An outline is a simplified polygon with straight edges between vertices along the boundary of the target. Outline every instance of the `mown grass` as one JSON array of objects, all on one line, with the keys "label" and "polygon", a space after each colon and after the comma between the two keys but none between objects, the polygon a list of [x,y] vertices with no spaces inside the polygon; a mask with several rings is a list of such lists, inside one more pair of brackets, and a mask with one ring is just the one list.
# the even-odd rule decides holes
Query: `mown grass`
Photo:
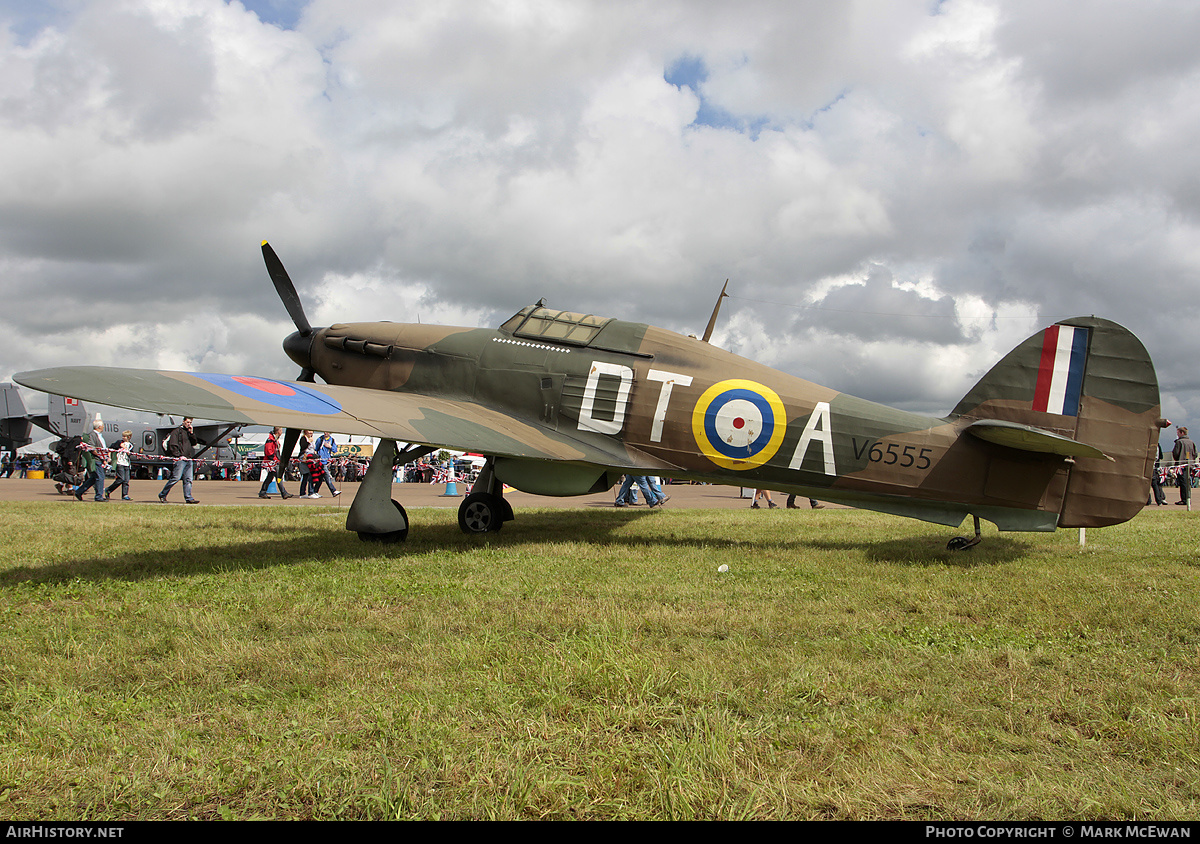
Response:
[{"label": "mown grass", "polygon": [[416,510],[408,543],[380,548],[344,531],[341,513],[322,509],[103,507],[39,503],[0,505],[0,816],[31,819],[312,818],[890,818],[1196,818],[1200,800],[1198,524],[1191,514],[1147,512],[1128,525],[1090,532],[1082,552],[1074,530],[1045,535],[989,533],[976,550],[948,553],[946,531],[911,521],[854,511],[532,511],[483,542],[460,534],[453,510]]}]

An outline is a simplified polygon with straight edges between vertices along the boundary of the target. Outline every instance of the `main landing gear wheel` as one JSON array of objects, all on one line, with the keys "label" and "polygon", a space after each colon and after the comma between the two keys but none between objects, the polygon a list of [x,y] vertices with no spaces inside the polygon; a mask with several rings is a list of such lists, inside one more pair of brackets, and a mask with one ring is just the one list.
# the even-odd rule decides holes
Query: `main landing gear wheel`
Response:
[{"label": "main landing gear wheel", "polygon": [[404,541],[408,534],[408,521],[406,512],[402,505],[392,498],[391,502],[399,513],[401,518],[406,525],[403,529],[384,533],[372,533],[358,530],[357,534],[361,541],[368,542],[376,542],[389,544]]},{"label": "main landing gear wheel", "polygon": [[492,493],[470,493],[463,501],[459,509],[459,527],[465,534],[477,534],[500,531],[503,524],[506,504],[501,497]]}]

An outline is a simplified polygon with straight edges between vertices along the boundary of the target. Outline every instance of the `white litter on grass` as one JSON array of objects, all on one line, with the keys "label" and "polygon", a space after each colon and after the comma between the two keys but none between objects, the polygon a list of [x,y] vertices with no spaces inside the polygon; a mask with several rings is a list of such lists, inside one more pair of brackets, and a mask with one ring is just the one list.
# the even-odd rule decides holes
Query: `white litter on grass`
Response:
[{"label": "white litter on grass", "polygon": [[727,564],[723,564],[717,568],[718,573],[725,573],[729,571],[729,567]]}]

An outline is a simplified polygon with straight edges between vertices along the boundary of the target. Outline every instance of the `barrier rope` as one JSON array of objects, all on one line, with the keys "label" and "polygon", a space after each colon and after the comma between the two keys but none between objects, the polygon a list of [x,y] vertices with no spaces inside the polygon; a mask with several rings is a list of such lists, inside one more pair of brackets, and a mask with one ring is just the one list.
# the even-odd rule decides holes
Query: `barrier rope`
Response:
[{"label": "barrier rope", "polygon": [[[135,452],[131,450],[128,454],[131,460],[137,458],[159,462],[166,464],[187,460],[207,462],[219,468],[246,466],[272,469],[277,468],[280,462],[278,458],[269,460],[265,458],[246,458],[233,461],[195,457],[176,457],[168,455],[147,454],[143,451]],[[108,457],[119,453],[122,449],[116,448],[101,448],[85,443],[80,443],[79,450],[89,452],[100,456],[106,463]],[[303,463],[302,457],[291,457],[288,464]],[[337,458],[349,461],[351,458]]]}]

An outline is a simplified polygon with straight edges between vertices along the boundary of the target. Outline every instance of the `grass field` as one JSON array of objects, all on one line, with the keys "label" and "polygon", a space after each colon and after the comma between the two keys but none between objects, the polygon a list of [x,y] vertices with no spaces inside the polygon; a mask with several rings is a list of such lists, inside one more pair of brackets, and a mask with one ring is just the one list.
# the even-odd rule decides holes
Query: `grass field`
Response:
[{"label": "grass field", "polygon": [[985,534],[984,544],[966,553],[944,551],[949,532],[921,523],[861,512],[552,510],[526,513],[484,542],[460,534],[453,509],[414,511],[412,538],[399,546],[366,545],[343,529],[343,513],[310,508],[63,507],[52,504],[4,504],[0,506],[0,817],[23,819],[339,818],[1192,819],[1200,815],[1200,632],[1199,523],[1191,513],[1147,512],[1125,526],[1091,531],[1081,552],[1077,534]]}]

